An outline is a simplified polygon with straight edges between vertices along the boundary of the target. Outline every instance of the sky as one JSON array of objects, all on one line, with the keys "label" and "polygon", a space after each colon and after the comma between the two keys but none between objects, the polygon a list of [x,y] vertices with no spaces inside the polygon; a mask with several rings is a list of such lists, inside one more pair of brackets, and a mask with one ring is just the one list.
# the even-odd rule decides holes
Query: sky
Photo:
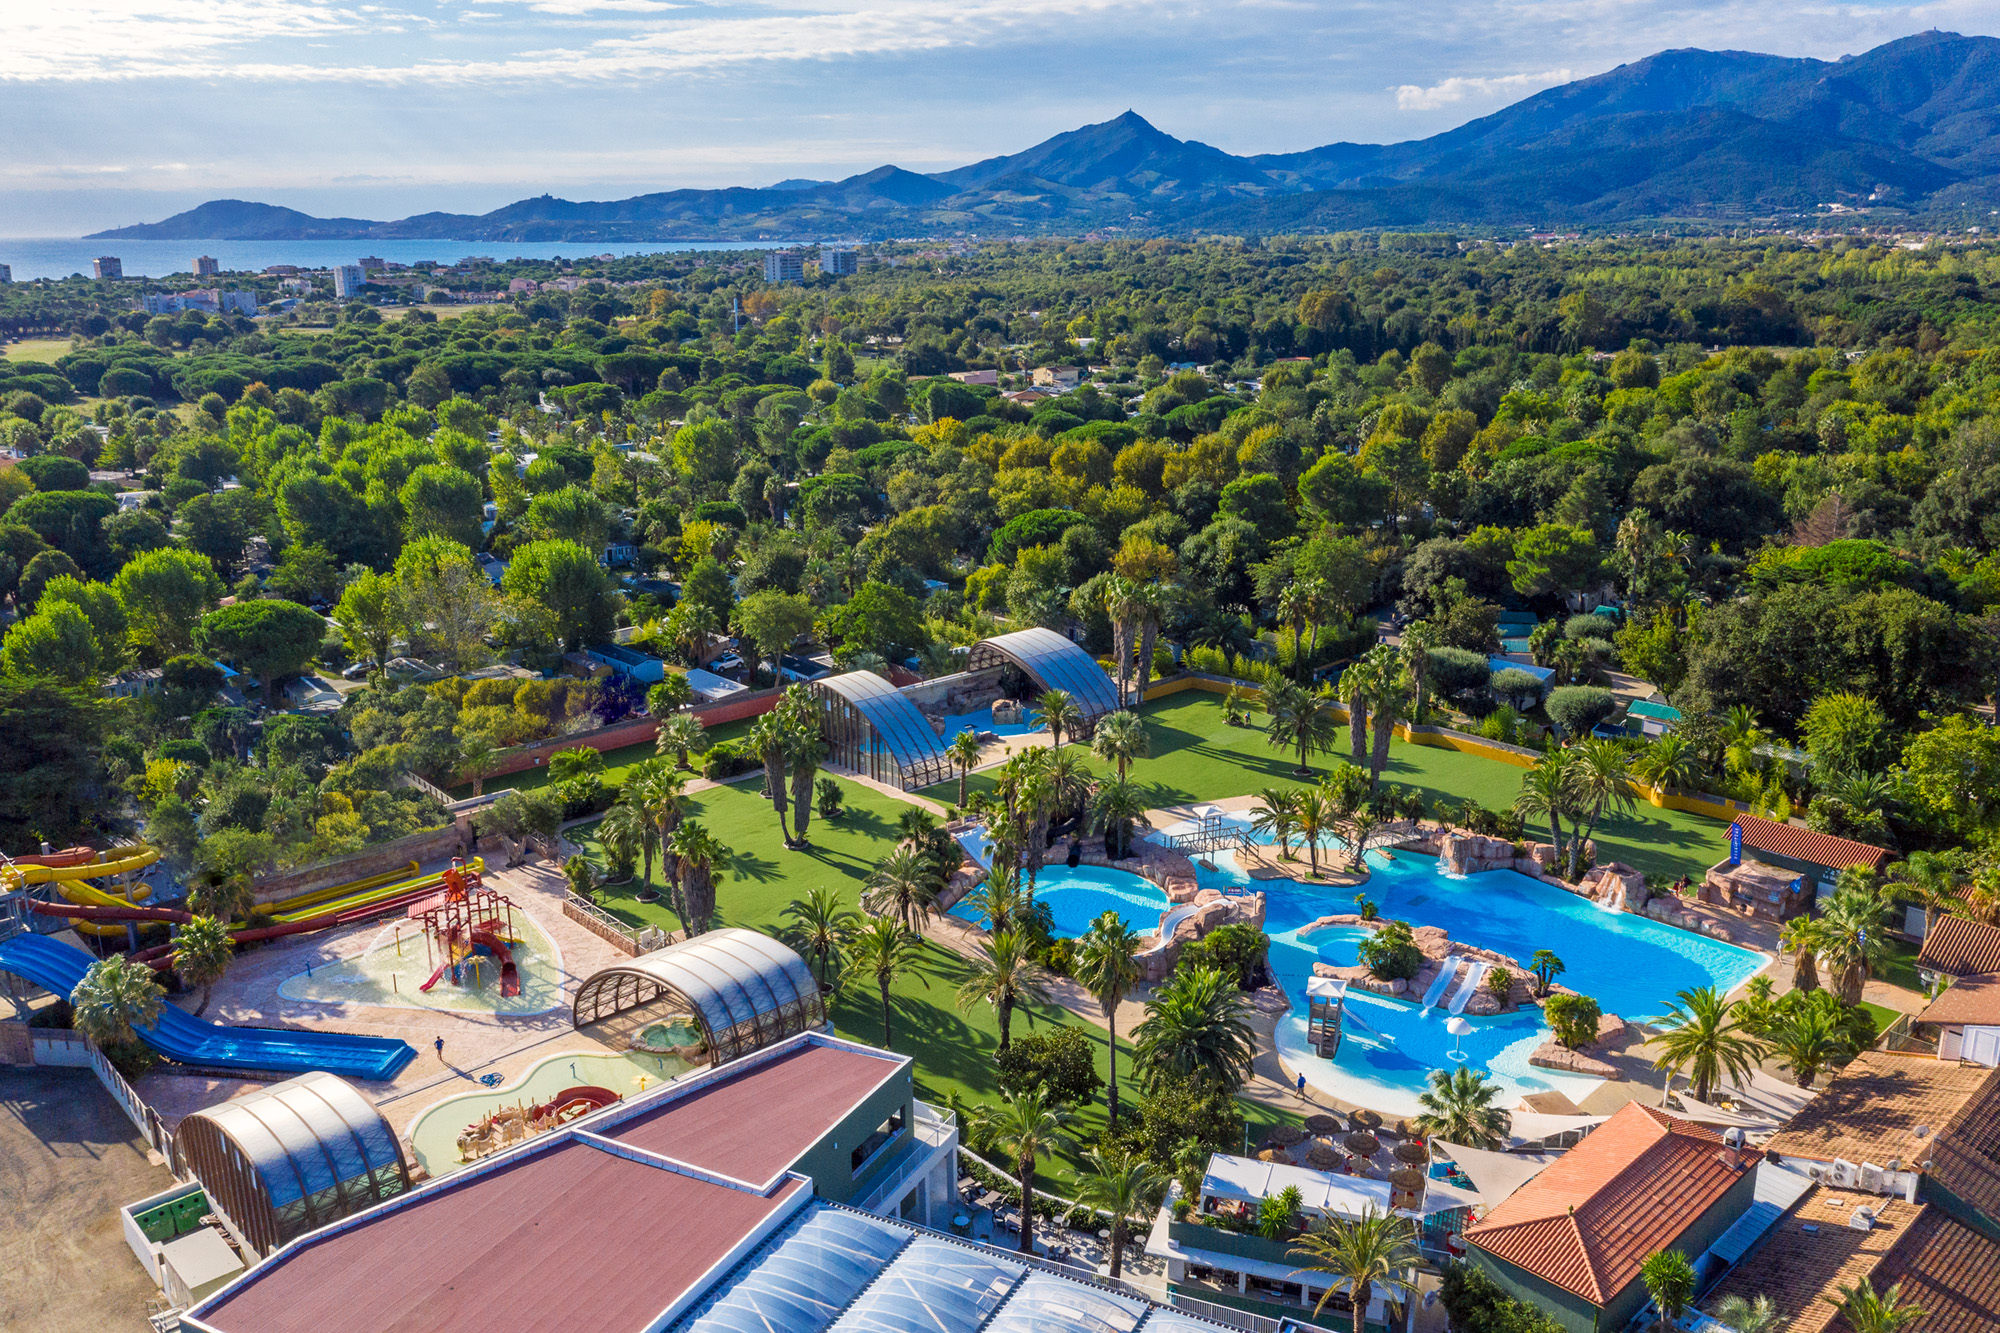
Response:
[{"label": "sky", "polygon": [[427,210],[479,212],[540,192],[597,200],[685,186],[765,185],[787,177],[837,178],[890,162],[918,172],[958,166],[1134,109],[1165,131],[1239,153],[1294,151],[1335,141],[1395,141],[1435,134],[1550,86],[1673,47],[1735,49],[1832,59],[1925,29],[2000,35],[2000,0],[1865,4],[1807,0],[1259,0],[1229,4],[1188,0],[583,0],[0,0],[0,236],[65,236],[160,218],[210,198],[249,198],[328,216],[392,218]]}]

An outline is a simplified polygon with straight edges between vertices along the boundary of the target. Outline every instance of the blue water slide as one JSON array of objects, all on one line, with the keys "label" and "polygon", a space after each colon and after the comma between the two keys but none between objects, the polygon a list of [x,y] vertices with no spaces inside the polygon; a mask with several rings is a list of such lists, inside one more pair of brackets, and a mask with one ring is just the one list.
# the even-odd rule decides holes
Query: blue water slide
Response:
[{"label": "blue water slide", "polygon": [[[404,1040],[327,1032],[236,1027],[208,1022],[166,1003],[152,1027],[136,1029],[139,1037],[160,1054],[184,1064],[227,1070],[286,1072],[326,1071],[361,1080],[389,1080],[415,1057],[415,1050]],[[0,941],[0,970],[14,973],[51,992],[67,997],[95,960],[87,952],[48,937],[24,933]]]}]

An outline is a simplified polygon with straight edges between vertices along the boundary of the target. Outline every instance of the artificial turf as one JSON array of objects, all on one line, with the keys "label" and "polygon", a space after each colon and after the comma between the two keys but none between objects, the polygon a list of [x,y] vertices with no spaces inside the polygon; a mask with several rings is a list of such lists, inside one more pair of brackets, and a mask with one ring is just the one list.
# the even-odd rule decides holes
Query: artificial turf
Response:
[{"label": "artificial turf", "polygon": [[[839,779],[846,796],[845,810],[837,820],[811,819],[808,849],[785,848],[772,805],[760,795],[761,779],[752,779],[689,796],[687,817],[698,820],[733,853],[726,880],[717,889],[719,923],[779,934],[785,925],[784,909],[814,886],[829,885],[854,906],[876,862],[896,843],[895,823],[908,805],[859,784]],[[961,1010],[954,997],[970,966],[961,956],[927,940],[921,968],[892,985],[890,1000],[894,1048],[916,1058],[915,1080],[925,1099],[942,1104],[954,1098],[967,1107],[993,1101],[997,1094],[992,1061],[998,1042],[997,1014],[984,1004]],[[871,978],[849,977],[830,1007],[837,1032],[860,1041],[882,1044],[882,1000]],[[1052,1004],[1016,1012],[1012,1033],[1017,1037],[1057,1024],[1080,1029],[1097,1047],[1100,1078],[1109,1075],[1108,1034],[1100,1027]],[[637,879],[601,891],[603,907],[629,924],[681,927],[665,901],[639,903]],[[1058,1155],[1045,1187],[1061,1193],[1073,1177],[1080,1150],[1094,1141],[1106,1122],[1102,1103],[1078,1111],[1068,1129],[1077,1146]],[[1143,1097],[1132,1080],[1128,1034],[1120,1033],[1120,1116],[1129,1115]],[[1249,1102],[1240,1103],[1255,1142],[1270,1125],[1299,1120]],[[569,830],[570,839],[595,848],[594,825]],[[663,882],[656,865],[653,884]]]},{"label": "artificial turf", "polygon": [[[1294,775],[1297,753],[1276,751],[1269,745],[1258,713],[1247,728],[1226,725],[1220,697],[1186,690],[1146,705],[1142,711],[1149,733],[1151,756],[1132,765],[1129,777],[1151,789],[1151,806],[1168,807],[1255,793],[1265,788],[1303,785]],[[1707,867],[1726,856],[1726,825],[1696,814],[1659,809],[1637,800],[1629,811],[1609,811],[1594,832],[1598,862],[1620,861],[1656,877],[1690,876],[1698,880]],[[1405,742],[1393,740],[1383,781],[1420,789],[1432,802],[1473,800],[1493,810],[1509,809],[1519,791],[1523,769],[1478,755]],[[1316,773],[1347,756],[1348,731],[1342,727],[1337,754],[1313,756]],[[958,800],[956,779],[928,788],[923,794],[947,804]],[[989,789],[991,780],[976,772],[970,780],[970,790]],[[1531,826],[1531,833],[1547,838],[1546,826]]]}]

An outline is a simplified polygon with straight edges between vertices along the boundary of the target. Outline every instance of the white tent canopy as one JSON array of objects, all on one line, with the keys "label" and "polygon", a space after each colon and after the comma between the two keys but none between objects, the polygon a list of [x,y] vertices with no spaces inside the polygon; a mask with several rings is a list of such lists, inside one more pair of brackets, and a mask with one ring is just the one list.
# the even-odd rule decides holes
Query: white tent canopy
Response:
[{"label": "white tent canopy", "polygon": [[1538,1174],[1557,1157],[1553,1154],[1522,1155],[1468,1147],[1437,1140],[1434,1146],[1445,1156],[1451,1158],[1472,1181],[1480,1204],[1489,1208],[1497,1206]]},{"label": "white tent canopy", "polygon": [[[1283,1163],[1276,1163],[1217,1153],[1210,1158],[1200,1192],[1206,1198],[1255,1204],[1292,1186],[1298,1189],[1306,1209],[1329,1215],[1356,1219],[1372,1208],[1378,1214],[1390,1211],[1390,1183],[1351,1175],[1327,1173]],[[1429,1181],[1426,1191],[1422,1215],[1471,1206],[1479,1201],[1478,1196],[1440,1181]]]}]

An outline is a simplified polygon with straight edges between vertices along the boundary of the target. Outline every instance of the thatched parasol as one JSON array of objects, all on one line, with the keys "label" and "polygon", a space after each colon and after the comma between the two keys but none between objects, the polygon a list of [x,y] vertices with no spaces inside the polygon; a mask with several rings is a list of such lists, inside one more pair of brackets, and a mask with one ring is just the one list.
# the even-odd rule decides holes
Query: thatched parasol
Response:
[{"label": "thatched parasol", "polygon": [[1418,1167],[1428,1164],[1431,1155],[1423,1144],[1411,1142],[1405,1142],[1396,1145],[1393,1151],[1395,1158],[1401,1162]]},{"label": "thatched parasol", "polygon": [[1299,1127],[1288,1125],[1278,1125],[1271,1130],[1267,1136],[1267,1141],[1286,1147],[1295,1145],[1303,1141],[1307,1136],[1306,1132]]},{"label": "thatched parasol", "polygon": [[1348,1135],[1343,1141],[1343,1145],[1349,1153],[1362,1158],[1371,1158],[1380,1151],[1380,1142],[1371,1134],[1358,1132]]},{"label": "thatched parasol", "polygon": [[1392,1190],[1392,1200],[1399,1196],[1406,1197],[1412,1201],[1410,1206],[1421,1200],[1426,1184],[1426,1179],[1423,1173],[1413,1168],[1404,1168],[1393,1172],[1388,1177]]},{"label": "thatched parasol", "polygon": [[1269,1163],[1289,1162],[1289,1156],[1281,1150],[1276,1148],[1265,1148],[1257,1154],[1259,1160]]},{"label": "thatched parasol", "polygon": [[1328,1135],[1339,1132],[1342,1127],[1338,1119],[1334,1115],[1321,1113],[1307,1117],[1304,1122],[1305,1128],[1314,1135]]},{"label": "thatched parasol", "polygon": [[1357,1130],[1372,1130],[1382,1127],[1383,1119],[1378,1113],[1365,1109],[1359,1109],[1349,1114],[1350,1121]]},{"label": "thatched parasol", "polygon": [[1329,1147],[1323,1144],[1316,1144],[1307,1155],[1307,1165],[1320,1170],[1332,1170],[1338,1168],[1342,1163],[1341,1157]]}]

